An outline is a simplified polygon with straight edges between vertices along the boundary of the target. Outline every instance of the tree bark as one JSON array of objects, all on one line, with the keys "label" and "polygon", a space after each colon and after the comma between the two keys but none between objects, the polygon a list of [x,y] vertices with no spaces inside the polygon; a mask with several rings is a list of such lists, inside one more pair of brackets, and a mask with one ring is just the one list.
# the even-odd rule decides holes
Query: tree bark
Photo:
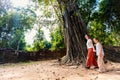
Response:
[{"label": "tree bark", "polygon": [[[68,1],[70,3],[67,3],[67,2],[62,5],[61,7],[63,6],[64,4],[64,14],[62,15],[63,17],[64,27],[65,31],[64,29],[65,32],[64,33],[67,50],[66,49],[66,54],[62,59],[62,64],[69,63],[76,63],[78,64],[82,62],[85,63],[86,50],[87,52],[85,42],[84,35],[88,33],[87,32],[86,26],[81,17],[81,14],[79,13],[77,9],[77,5],[73,3],[72,4]],[[58,0],[60,5],[61,5],[60,1]],[[60,7],[60,11],[61,9]]]}]

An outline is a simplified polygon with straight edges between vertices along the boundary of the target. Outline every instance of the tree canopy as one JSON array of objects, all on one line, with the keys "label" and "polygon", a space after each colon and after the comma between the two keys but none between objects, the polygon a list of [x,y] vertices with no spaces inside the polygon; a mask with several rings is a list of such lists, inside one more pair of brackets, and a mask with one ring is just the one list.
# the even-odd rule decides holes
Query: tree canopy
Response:
[{"label": "tree canopy", "polygon": [[[38,50],[44,48],[46,48],[52,50],[60,48],[64,48],[67,46],[63,43],[65,42],[64,27],[65,27],[64,23],[63,16],[65,13],[65,7],[69,5],[72,6],[70,10],[70,14],[73,14],[74,16],[78,16],[78,14],[81,14],[81,17],[83,21],[84,22],[88,32],[91,36],[92,38],[97,36],[104,46],[119,46],[120,44],[120,18],[120,10],[119,5],[120,7],[120,1],[118,0],[71,0],[30,0],[34,3],[25,8],[24,6],[23,8],[13,7],[12,2],[11,4],[10,0],[0,0],[0,44],[0,48],[12,48],[16,50]],[[34,25],[37,25],[36,32],[36,36],[34,37],[34,41],[32,45],[33,46],[27,44],[25,40],[25,34],[27,31],[32,29],[35,28]],[[45,37],[44,32],[41,28],[45,27],[49,30],[51,41],[47,41],[47,40]],[[75,10],[73,13],[72,9],[75,5],[78,5],[74,8]],[[39,11],[38,12],[38,13],[35,12]],[[39,12],[39,16],[38,14]]]}]

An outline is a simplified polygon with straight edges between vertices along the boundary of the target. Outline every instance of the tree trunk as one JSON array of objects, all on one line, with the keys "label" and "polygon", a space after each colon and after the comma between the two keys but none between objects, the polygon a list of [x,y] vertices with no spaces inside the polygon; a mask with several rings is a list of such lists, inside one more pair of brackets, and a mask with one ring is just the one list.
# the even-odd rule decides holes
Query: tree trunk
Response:
[{"label": "tree trunk", "polygon": [[17,46],[17,48],[15,52],[15,53],[18,57],[19,53],[19,51],[18,53],[20,44],[21,39],[19,39]]},{"label": "tree trunk", "polygon": [[[62,58],[62,64],[69,63],[76,63],[78,64],[82,62],[85,62],[86,50],[87,52],[86,48],[84,35],[87,34],[87,30],[85,25],[81,17],[81,15],[78,11],[77,9],[77,5],[73,3],[72,4],[68,3],[69,4],[65,3],[64,4],[64,12],[63,19],[65,32],[64,36],[65,34],[66,48],[67,46],[66,54],[67,55]],[[60,4],[60,0],[58,3]]]}]

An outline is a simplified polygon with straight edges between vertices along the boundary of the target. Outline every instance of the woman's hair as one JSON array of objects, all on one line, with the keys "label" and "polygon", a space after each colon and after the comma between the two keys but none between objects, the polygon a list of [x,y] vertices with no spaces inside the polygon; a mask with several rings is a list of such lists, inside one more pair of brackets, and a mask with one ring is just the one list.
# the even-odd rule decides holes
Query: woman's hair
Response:
[{"label": "woman's hair", "polygon": [[87,35],[90,39],[90,35],[86,34],[84,35]]}]

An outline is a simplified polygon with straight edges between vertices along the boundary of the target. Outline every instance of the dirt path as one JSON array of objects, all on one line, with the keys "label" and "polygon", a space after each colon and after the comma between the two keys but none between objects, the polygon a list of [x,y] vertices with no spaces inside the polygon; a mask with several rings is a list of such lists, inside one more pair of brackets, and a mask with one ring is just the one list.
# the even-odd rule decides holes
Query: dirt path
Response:
[{"label": "dirt path", "polygon": [[54,60],[50,61],[43,61],[35,62],[25,63],[13,64],[9,65],[11,64],[0,65],[0,80],[120,80],[120,63],[113,63],[109,62],[106,64],[107,68],[109,71],[105,73],[99,73],[98,74],[97,69],[93,69],[87,70],[81,66],[78,67],[78,68],[75,66],[66,66],[64,65],[60,66],[56,64]]}]

